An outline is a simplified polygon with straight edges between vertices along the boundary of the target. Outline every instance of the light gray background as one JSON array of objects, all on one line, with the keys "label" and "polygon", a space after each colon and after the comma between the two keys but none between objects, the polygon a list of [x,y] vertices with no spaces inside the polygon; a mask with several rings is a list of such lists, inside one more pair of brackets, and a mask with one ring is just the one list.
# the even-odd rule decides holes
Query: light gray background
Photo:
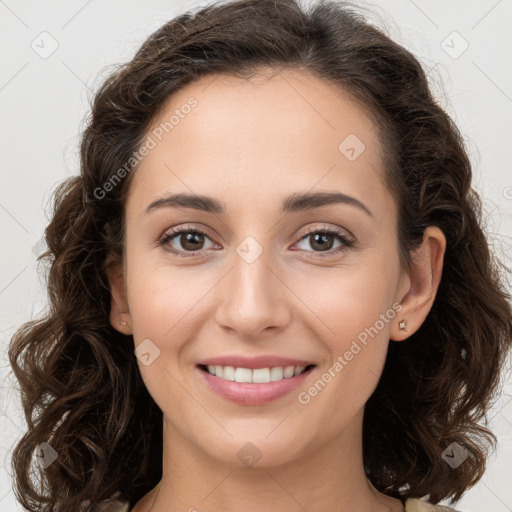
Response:
[{"label": "light gray background", "polygon": [[[59,181],[77,172],[79,131],[88,108],[88,99],[106,74],[105,67],[128,60],[146,37],[164,22],[199,3],[195,1],[155,0],[150,2],[118,0],[44,1],[0,0],[0,45],[2,49],[0,76],[1,141],[0,234],[2,240],[0,290],[1,331],[0,342],[0,512],[20,511],[10,488],[10,449],[24,431],[24,423],[6,356],[9,339],[17,327],[40,312],[46,302],[46,294],[35,265],[35,254],[41,249],[40,240],[49,217],[48,206],[51,193]],[[474,168],[474,187],[482,193],[488,233],[492,240],[510,255],[512,214],[511,138],[512,112],[512,83],[511,50],[512,4],[510,0],[451,1],[443,0],[385,0],[364,4],[377,14],[368,16],[394,39],[416,54],[427,70],[435,94],[465,135]],[[456,505],[463,512],[512,512],[512,488],[509,483],[512,462],[512,387],[509,374],[502,395],[490,415],[491,425],[499,439],[498,454],[491,456],[485,477]],[[59,46],[48,56],[52,44]]]}]

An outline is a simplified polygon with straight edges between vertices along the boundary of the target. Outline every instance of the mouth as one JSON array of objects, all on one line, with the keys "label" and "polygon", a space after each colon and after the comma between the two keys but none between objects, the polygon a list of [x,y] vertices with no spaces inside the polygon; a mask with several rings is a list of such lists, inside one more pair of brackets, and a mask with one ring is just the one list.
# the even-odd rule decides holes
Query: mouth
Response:
[{"label": "mouth", "polygon": [[199,364],[198,368],[212,376],[224,380],[233,382],[263,384],[273,382],[277,382],[304,374],[308,372],[317,365],[311,364],[304,366],[283,366],[267,367],[252,369],[241,367],[214,365],[209,365]]},{"label": "mouth", "polygon": [[207,388],[226,400],[245,406],[265,405],[285,396],[304,383],[314,371],[316,364],[309,364],[302,366],[278,366],[255,368],[250,368],[229,366],[198,364],[196,367],[200,378],[207,384]]}]

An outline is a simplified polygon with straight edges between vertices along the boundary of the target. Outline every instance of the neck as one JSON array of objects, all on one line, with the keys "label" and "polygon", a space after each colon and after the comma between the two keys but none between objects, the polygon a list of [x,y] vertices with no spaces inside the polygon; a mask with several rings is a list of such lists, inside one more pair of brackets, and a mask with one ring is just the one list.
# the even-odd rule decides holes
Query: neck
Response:
[{"label": "neck", "polygon": [[324,446],[313,446],[301,457],[284,464],[248,467],[241,464],[237,466],[214,459],[193,444],[168,422],[164,421],[163,473],[161,482],[138,503],[132,512],[171,512],[180,510],[192,512],[237,512],[241,510],[248,512],[282,512],[282,510],[319,512],[335,510],[339,512],[365,511],[377,512],[402,511],[403,507],[400,501],[380,493],[369,483],[364,472],[362,454],[362,408],[345,429]]}]

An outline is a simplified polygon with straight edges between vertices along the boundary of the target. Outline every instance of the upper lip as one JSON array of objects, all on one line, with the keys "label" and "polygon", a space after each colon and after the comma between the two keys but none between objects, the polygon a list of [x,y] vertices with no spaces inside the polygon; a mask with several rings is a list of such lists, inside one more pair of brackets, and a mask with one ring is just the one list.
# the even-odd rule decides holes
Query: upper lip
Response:
[{"label": "upper lip", "polygon": [[295,367],[304,367],[315,364],[311,362],[303,360],[287,358],[270,355],[263,355],[254,357],[250,357],[234,355],[226,355],[202,360],[197,365],[228,366],[251,369],[294,366]]}]

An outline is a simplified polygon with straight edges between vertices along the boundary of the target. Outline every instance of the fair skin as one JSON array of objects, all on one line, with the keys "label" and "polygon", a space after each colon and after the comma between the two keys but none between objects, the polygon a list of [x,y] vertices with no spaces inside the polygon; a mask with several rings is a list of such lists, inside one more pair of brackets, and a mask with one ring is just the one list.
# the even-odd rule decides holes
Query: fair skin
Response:
[{"label": "fair skin", "polygon": [[[219,75],[198,80],[175,93],[162,108],[152,128],[165,121],[192,96],[199,102],[143,159],[136,170],[125,207],[126,236],[123,265],[112,264],[109,273],[112,295],[111,323],[117,330],[133,337],[135,347],[148,338],[161,352],[147,367],[137,359],[144,383],[164,414],[163,473],[161,482],[136,504],[134,512],[196,511],[201,512],[252,512],[403,511],[401,502],[376,491],[365,477],[362,454],[362,423],[365,404],[377,385],[384,364],[390,338],[399,343],[420,328],[432,305],[441,275],[446,239],[437,227],[429,227],[409,269],[400,265],[396,228],[397,212],[393,197],[383,180],[384,173],[379,142],[373,122],[347,96],[307,72],[286,70],[266,81],[262,79],[243,80]],[[228,354],[252,356],[267,354],[302,359],[316,364],[300,388],[266,405],[244,405],[227,400],[210,389],[199,375],[198,360]],[[350,347],[353,340],[399,303],[401,308],[318,394],[305,404],[298,401],[298,393],[309,389]],[[281,214],[281,202],[291,194],[304,192],[340,192],[360,201],[365,207],[345,202]],[[214,213],[183,207],[161,207],[144,214],[150,203],[172,192],[210,196],[225,205],[225,213]],[[184,234],[176,236],[164,246],[198,257],[185,257],[168,252],[157,242],[172,227],[203,230],[208,234],[189,245]],[[328,236],[325,252],[304,232],[312,227],[325,234],[325,228],[339,229],[354,242],[347,247],[336,235]],[[352,162],[337,147],[351,133],[367,146]],[[250,264],[236,248],[249,236],[264,250]],[[253,465],[246,465],[237,454],[248,442],[255,446],[261,458]],[[407,332],[398,326],[406,318]]]}]

